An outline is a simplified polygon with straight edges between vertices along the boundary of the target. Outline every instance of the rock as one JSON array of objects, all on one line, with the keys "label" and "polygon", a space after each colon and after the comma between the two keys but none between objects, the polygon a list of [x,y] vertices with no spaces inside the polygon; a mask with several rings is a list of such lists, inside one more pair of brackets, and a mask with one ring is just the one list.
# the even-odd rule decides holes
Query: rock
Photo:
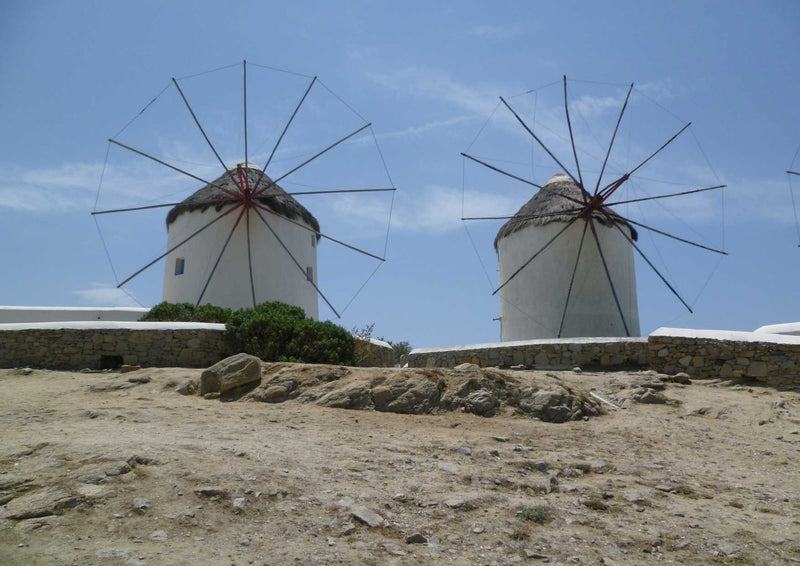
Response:
[{"label": "rock", "polygon": [[453,369],[457,371],[461,371],[461,372],[478,370],[480,369],[478,365],[470,363],[463,363],[454,367]]},{"label": "rock", "polygon": [[287,399],[289,391],[285,385],[272,385],[264,390],[260,397],[260,401],[271,403],[277,403],[285,401]]},{"label": "rock", "polygon": [[518,365],[513,365],[508,369],[518,371],[522,370],[526,370],[528,368],[523,364],[516,364]]},{"label": "rock", "polygon": [[[123,364],[120,368],[120,373],[122,374],[140,370],[141,368],[140,366],[136,365],[129,365]],[[149,382],[149,377],[148,380]]]},{"label": "rock", "polygon": [[549,556],[541,554],[537,552],[527,549],[523,551],[527,559],[544,560],[549,560]]},{"label": "rock", "polygon": [[229,492],[227,489],[217,486],[200,486],[195,488],[194,487],[194,492],[198,497],[214,498],[223,497],[227,498],[229,496]]},{"label": "rock", "polygon": [[395,413],[408,414],[427,414],[436,406],[440,398],[441,394],[436,383],[427,380],[418,383],[386,406],[386,411]]},{"label": "rock", "polygon": [[441,462],[436,466],[441,470],[451,474],[456,475],[459,473],[458,467],[454,464],[446,462]]},{"label": "rock", "polygon": [[611,465],[603,461],[599,460],[595,460],[589,464],[591,472],[597,474],[601,474],[609,471],[612,467]]},{"label": "rock", "polygon": [[416,532],[406,537],[405,542],[409,544],[424,544],[428,542],[428,540],[422,533]]},{"label": "rock", "polygon": [[341,536],[346,536],[352,534],[356,529],[355,525],[348,521],[348,522],[343,525],[341,532],[340,531]]},{"label": "rock", "polygon": [[224,359],[202,372],[200,379],[200,394],[204,395],[210,392],[217,392],[221,394],[241,386],[259,382],[261,378],[261,362],[257,357],[244,353],[240,353]]},{"label": "rock", "polygon": [[232,505],[235,512],[239,513],[243,511],[246,505],[246,497],[237,497],[232,500]]},{"label": "rock", "polygon": [[22,375],[30,375],[34,371],[33,369],[29,367],[26,367],[22,369]]},{"label": "rock", "polygon": [[402,556],[406,554],[401,548],[400,546],[395,543],[389,542],[385,542],[381,544],[381,545],[387,553],[397,556]]},{"label": "rock", "polygon": [[147,375],[136,375],[128,378],[127,382],[138,384],[145,384],[151,382],[151,377]]},{"label": "rock", "polygon": [[489,417],[494,416],[496,408],[499,404],[497,398],[490,392],[484,389],[479,389],[469,394],[464,402],[464,412],[471,413],[480,416]]},{"label": "rock", "polygon": [[15,520],[21,520],[49,516],[65,509],[74,507],[82,500],[71,495],[64,490],[55,488],[45,488],[35,492],[15,497],[4,506],[0,518]]},{"label": "rock", "polygon": [[373,407],[371,388],[368,383],[359,383],[341,389],[337,389],[328,393],[317,400],[318,404],[326,407],[363,410]]},{"label": "rock", "polygon": [[181,383],[175,390],[176,393],[183,395],[194,395],[198,390],[198,382],[194,379],[188,378]]},{"label": "rock", "polygon": [[471,531],[475,534],[481,534],[486,530],[482,527],[476,527]]},{"label": "rock", "polygon": [[149,536],[150,539],[156,541],[166,541],[168,540],[168,536],[166,532],[162,530],[157,530],[152,532]]},{"label": "rock", "polygon": [[507,437],[496,436],[492,436],[491,438],[496,441],[499,442],[504,443],[509,441],[510,439]]},{"label": "rock", "polygon": [[575,415],[583,416],[580,411],[573,411],[572,407],[575,400],[572,395],[560,391],[540,390],[533,393],[528,393],[530,396],[521,400],[518,406],[524,411],[534,417],[546,422],[550,422],[561,423],[570,420]]},{"label": "rock", "polygon": [[135,497],[133,500],[132,506],[135,512],[142,514],[144,514],[149,507],[150,507],[150,503],[147,499],[139,497]]},{"label": "rock", "polygon": [[399,493],[393,496],[393,500],[400,502],[406,502],[407,498],[405,494],[403,493]]},{"label": "rock", "polygon": [[386,527],[386,521],[381,515],[363,506],[355,506],[351,508],[351,516],[360,522],[371,528]]},{"label": "rock", "polygon": [[456,453],[469,456],[472,455],[472,450],[468,447],[463,446],[455,449]]},{"label": "rock", "polygon": [[636,401],[646,404],[662,404],[667,402],[667,398],[653,390],[648,388],[641,392],[635,394],[633,397]]},{"label": "rock", "polygon": [[105,495],[106,489],[105,487],[97,485],[80,485],[77,490],[79,495],[87,499],[98,499]]},{"label": "rock", "polygon": [[462,510],[467,511],[476,509],[481,501],[480,496],[455,496],[444,501],[444,505],[455,510]]},{"label": "rock", "polygon": [[583,369],[577,366],[573,368],[572,367],[572,371],[576,373],[582,373]]},{"label": "rock", "polygon": [[672,376],[672,381],[676,383],[683,384],[691,384],[690,376],[684,372],[680,372]]}]

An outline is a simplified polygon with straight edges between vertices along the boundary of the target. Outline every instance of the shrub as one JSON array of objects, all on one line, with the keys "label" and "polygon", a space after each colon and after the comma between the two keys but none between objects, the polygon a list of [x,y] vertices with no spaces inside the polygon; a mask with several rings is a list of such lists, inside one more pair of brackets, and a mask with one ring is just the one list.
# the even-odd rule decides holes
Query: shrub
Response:
[{"label": "shrub", "polygon": [[530,521],[539,524],[543,524],[549,522],[552,518],[550,510],[543,506],[536,506],[532,507],[525,507],[520,513],[521,518],[527,521]]},{"label": "shrub", "polygon": [[193,316],[195,310],[195,306],[189,303],[181,303],[177,304],[173,303],[163,302],[151,308],[149,312],[139,319],[142,321],[166,322],[179,321],[194,321]]},{"label": "shrub", "polygon": [[226,308],[207,304],[197,307],[190,303],[173,303],[163,302],[153,307],[139,320],[143,321],[166,322],[193,322],[226,323],[232,314],[231,310]]},{"label": "shrub", "polygon": [[352,365],[355,360],[355,339],[344,329],[330,322],[319,322],[306,318],[304,312],[301,308],[278,302],[270,302],[259,305],[253,309],[243,309],[233,312],[227,323],[226,338],[232,349],[252,354],[269,361],[297,361],[309,363],[322,363]]}]

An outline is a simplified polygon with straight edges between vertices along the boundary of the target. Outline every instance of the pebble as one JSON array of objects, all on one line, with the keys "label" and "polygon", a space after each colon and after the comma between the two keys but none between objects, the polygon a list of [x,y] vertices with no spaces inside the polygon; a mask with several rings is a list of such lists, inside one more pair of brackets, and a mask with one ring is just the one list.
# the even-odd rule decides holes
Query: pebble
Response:
[{"label": "pebble", "polygon": [[481,534],[483,533],[485,529],[482,527],[476,527],[471,531],[475,534]]},{"label": "pebble", "polygon": [[402,550],[400,546],[395,543],[390,542],[386,542],[381,544],[381,545],[385,550],[389,554],[397,556],[402,556],[406,554],[406,552]]},{"label": "pebble", "polygon": [[405,502],[407,499],[406,495],[403,493],[398,493],[393,496],[393,500],[401,502]]},{"label": "pebble", "polygon": [[377,513],[363,506],[356,506],[351,509],[352,517],[372,528],[382,527],[386,525],[385,519]]},{"label": "pebble", "polygon": [[438,468],[443,471],[455,475],[459,473],[458,467],[454,464],[445,462],[438,463]]},{"label": "pebble", "polygon": [[464,455],[468,455],[466,456],[472,455],[472,450],[468,447],[466,447],[462,446],[455,449],[455,452]]},{"label": "pebble", "polygon": [[501,443],[507,442],[511,439],[507,438],[509,437],[495,436],[490,437],[497,442],[503,442]]},{"label": "pebble", "polygon": [[150,539],[156,541],[164,541],[168,540],[168,536],[166,532],[162,530],[157,530],[152,532],[149,536]]},{"label": "pebble", "polygon": [[245,508],[246,504],[246,499],[243,497],[237,497],[232,500],[232,504],[235,512],[240,512]]},{"label": "pebble", "polygon": [[132,505],[134,510],[138,513],[145,513],[150,506],[150,502],[146,499],[141,497],[134,497]]},{"label": "pebble", "polygon": [[427,539],[422,533],[416,532],[406,537],[405,542],[409,544],[423,544],[427,543]]}]

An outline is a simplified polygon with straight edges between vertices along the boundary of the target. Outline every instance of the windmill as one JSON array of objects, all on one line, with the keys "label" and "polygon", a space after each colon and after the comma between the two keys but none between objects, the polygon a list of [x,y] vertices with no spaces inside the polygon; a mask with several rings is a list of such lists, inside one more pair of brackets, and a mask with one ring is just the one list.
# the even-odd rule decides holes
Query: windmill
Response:
[{"label": "windmill", "polygon": [[793,170],[794,163],[797,159],[798,154],[800,154],[800,147],[795,153],[795,155],[792,164],[788,170],[786,171],[789,184],[790,195],[792,202],[795,219],[795,222],[798,239],[798,247],[800,247],[800,220],[798,220],[797,210],[797,206],[794,195],[794,188],[792,182],[793,176],[800,176],[800,172]]},{"label": "windmill", "polygon": [[[499,108],[506,112],[508,132],[512,123],[537,147],[545,153],[550,165],[556,165],[556,175],[543,185],[530,180],[530,175],[510,171],[506,160],[481,157],[467,151],[462,153],[465,164],[539,190],[515,215],[461,216],[464,221],[506,220],[494,239],[499,261],[499,281],[492,293],[500,295],[502,340],[583,336],[636,336],[639,331],[637,300],[633,260],[634,252],[689,313],[692,306],[638,242],[638,231],[645,231],[692,248],[724,256],[726,251],[660,229],[623,213],[621,207],[725,189],[726,185],[695,186],[687,190],[652,193],[624,194],[624,188],[637,183],[640,173],[686,132],[692,123],[686,123],[626,167],[617,166],[614,174],[610,175],[612,153],[635,85],[629,84],[606,146],[597,162],[599,169],[592,172],[581,166],[580,150],[573,131],[566,75],[560,82],[563,87],[563,107],[568,135],[563,144],[570,150],[573,164],[568,167],[549,143],[542,140],[542,123],[534,116],[527,118],[506,98],[500,97]],[[607,107],[613,99],[603,99]]]},{"label": "windmill", "polygon": [[[163,301],[211,304],[233,308],[251,307],[263,302],[277,300],[302,307],[308,316],[318,318],[318,296],[339,319],[363,286],[343,306],[335,304],[321,288],[317,264],[317,246],[324,242],[377,264],[370,270],[368,280],[385,260],[388,227],[395,190],[370,124],[317,78],[245,62],[173,80],[121,131],[109,140],[109,146],[172,175],[172,179],[164,184],[174,193],[174,185],[185,186],[188,179],[191,194],[183,200],[165,199],[163,189],[152,199],[129,206],[98,209],[97,202],[92,213],[96,220],[107,215],[134,214],[169,208],[166,221],[168,235],[166,249],[117,282],[117,288],[122,288],[164,259]],[[330,197],[363,197],[391,193],[382,252],[371,251],[332,236],[311,211],[296,199],[324,195]],[[237,142],[219,151],[208,128],[204,127],[184,83],[189,79],[239,67],[242,74],[231,89],[241,96],[240,130],[227,136]],[[119,137],[168,93],[172,93],[175,104],[151,121],[156,124],[181,120],[178,135],[191,136],[186,121],[194,128],[194,140],[202,145],[206,155],[214,157],[215,167],[176,155],[164,156],[165,150],[151,151]],[[248,69],[272,72],[256,102],[272,97],[263,107],[274,115],[277,102],[290,100],[292,88],[280,92],[273,74],[286,74],[306,82],[301,93],[290,106],[283,104],[284,119],[279,128],[255,127],[248,103]],[[359,167],[384,174],[384,187],[330,187],[343,172],[354,172],[351,159],[337,165],[331,158],[348,151],[362,152],[372,149],[371,165],[359,157]],[[333,103],[348,110],[347,129],[334,133],[340,124],[329,125],[323,111]],[[283,148],[305,111],[307,133],[295,135],[289,157],[281,159]],[[328,171],[311,173],[312,185],[296,181],[299,175],[312,169],[328,159]],[[206,115],[220,113],[219,107],[236,101],[209,96]],[[139,134],[139,142],[158,146],[160,136],[145,131]],[[259,139],[267,140],[254,152],[251,143],[254,128]],[[323,92],[329,105],[310,99],[315,90]],[[219,132],[230,130],[230,115],[224,115]],[[234,155],[242,149],[238,163],[222,156]],[[311,138],[332,135],[322,144]],[[102,179],[97,201],[104,187],[114,192]],[[186,142],[180,139],[173,147],[185,148]],[[286,190],[287,183],[297,185],[299,190]],[[230,87],[231,81],[213,84]],[[361,180],[357,172],[349,178]],[[332,217],[342,216],[340,209]]]}]

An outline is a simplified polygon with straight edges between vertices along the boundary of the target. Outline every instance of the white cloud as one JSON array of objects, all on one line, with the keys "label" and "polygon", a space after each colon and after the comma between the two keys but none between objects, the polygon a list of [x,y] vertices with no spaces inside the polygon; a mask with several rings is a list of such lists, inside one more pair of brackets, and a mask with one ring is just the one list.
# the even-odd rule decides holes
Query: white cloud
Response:
[{"label": "white cloud", "polygon": [[[413,233],[426,233],[431,234],[448,232],[461,229],[462,203],[462,191],[453,187],[432,185],[414,195],[398,194],[392,217],[392,230]],[[385,205],[376,200],[370,202],[356,201],[352,198],[344,196],[334,201],[334,208],[340,218],[353,225],[373,225],[377,229],[379,223],[384,222],[386,216]],[[478,191],[466,191],[463,196],[466,207],[465,214],[475,216],[488,216],[513,214],[520,206],[519,199]]]},{"label": "white cloud", "polygon": [[76,290],[72,293],[78,296],[82,304],[94,306],[121,307],[138,307],[142,305],[139,302],[125,291],[114,286],[110,286],[98,283],[93,283],[91,288]]},{"label": "white cloud", "polygon": [[450,103],[463,110],[480,115],[488,116],[497,103],[497,95],[504,91],[496,86],[489,85],[477,86],[466,85],[449,78],[440,71],[421,66],[411,66],[391,72],[368,72],[367,77],[378,85],[396,92],[427,99]]}]

